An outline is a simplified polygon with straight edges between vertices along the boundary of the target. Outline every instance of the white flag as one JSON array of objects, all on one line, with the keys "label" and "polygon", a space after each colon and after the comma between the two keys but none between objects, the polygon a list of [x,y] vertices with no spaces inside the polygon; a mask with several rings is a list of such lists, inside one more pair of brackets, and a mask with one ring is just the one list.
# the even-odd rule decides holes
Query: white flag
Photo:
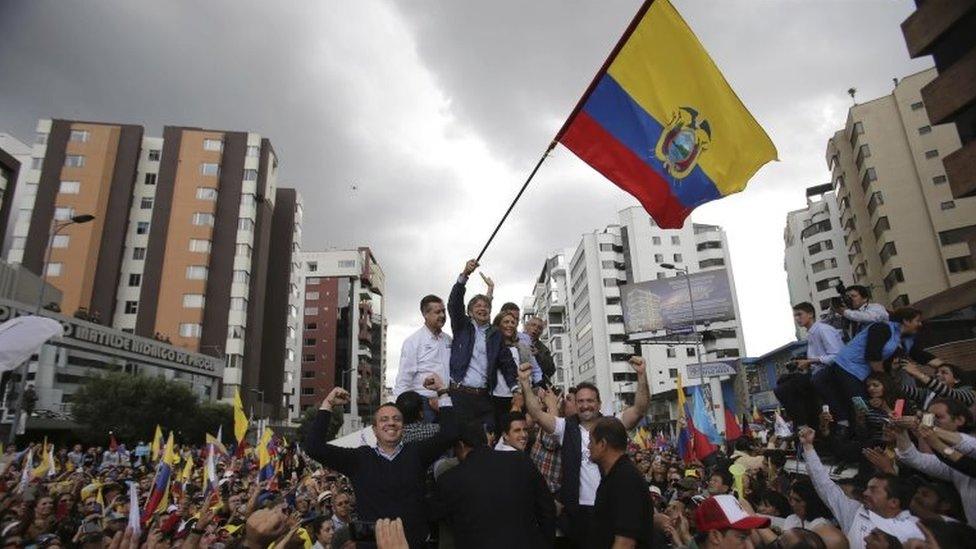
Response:
[{"label": "white flag", "polygon": [[17,367],[31,356],[38,352],[39,348],[52,337],[61,335],[64,331],[61,323],[53,319],[41,316],[22,316],[7,321],[0,325],[0,372],[11,370]]}]

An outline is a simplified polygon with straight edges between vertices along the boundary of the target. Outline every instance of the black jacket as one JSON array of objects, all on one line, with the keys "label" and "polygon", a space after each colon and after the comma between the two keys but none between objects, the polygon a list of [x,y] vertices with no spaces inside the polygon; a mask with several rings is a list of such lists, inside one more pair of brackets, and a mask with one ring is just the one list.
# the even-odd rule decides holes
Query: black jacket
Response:
[{"label": "black jacket", "polygon": [[457,466],[441,475],[437,482],[436,503],[439,516],[447,520],[452,528],[457,547],[472,548],[502,548],[507,549],[551,547],[555,536],[555,503],[540,473],[524,453],[496,451],[484,447],[473,451]]},{"label": "black jacket", "polygon": [[[469,367],[476,338],[475,328],[472,319],[466,314],[464,301],[465,291],[465,284],[459,281],[453,287],[448,300],[448,307],[453,337],[451,346],[450,373],[451,379],[458,384],[462,383]],[[517,384],[517,366],[510,352],[504,343],[501,333],[493,327],[489,327],[486,337],[487,373],[487,388],[493,390],[497,382],[497,371],[501,371],[510,388]]]}]

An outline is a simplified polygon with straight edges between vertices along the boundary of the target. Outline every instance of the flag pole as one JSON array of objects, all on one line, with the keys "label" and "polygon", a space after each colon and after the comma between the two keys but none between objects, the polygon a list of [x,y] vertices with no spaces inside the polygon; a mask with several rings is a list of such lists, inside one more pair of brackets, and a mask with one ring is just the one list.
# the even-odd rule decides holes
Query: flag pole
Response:
[{"label": "flag pole", "polygon": [[476,262],[480,260],[503,224],[535,175],[540,168],[542,164],[549,154],[556,147],[556,142],[554,139],[549,145],[533,169],[497,225],[477,257]]}]

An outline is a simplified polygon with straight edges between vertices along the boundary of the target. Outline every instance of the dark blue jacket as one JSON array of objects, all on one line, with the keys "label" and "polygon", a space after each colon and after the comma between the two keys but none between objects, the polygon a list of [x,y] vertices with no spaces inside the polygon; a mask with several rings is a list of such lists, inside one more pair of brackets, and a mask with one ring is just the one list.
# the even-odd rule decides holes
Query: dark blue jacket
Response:
[{"label": "dark blue jacket", "polygon": [[[448,300],[448,311],[450,318],[453,338],[451,346],[450,371],[451,380],[459,384],[462,383],[468,369],[473,352],[473,348],[476,337],[473,320],[466,314],[464,299],[466,289],[465,284],[459,281],[453,287]],[[488,388],[493,391],[497,381],[497,373],[499,368],[510,387],[515,386],[517,382],[517,366],[508,348],[504,345],[502,334],[493,327],[489,327],[486,337],[486,350],[488,366],[487,378]]]}]

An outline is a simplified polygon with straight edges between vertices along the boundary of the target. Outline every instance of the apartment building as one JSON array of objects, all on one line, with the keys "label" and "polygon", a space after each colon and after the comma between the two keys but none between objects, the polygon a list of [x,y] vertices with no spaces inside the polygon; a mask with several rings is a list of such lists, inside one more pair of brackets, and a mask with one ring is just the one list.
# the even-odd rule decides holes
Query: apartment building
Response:
[{"label": "apartment building", "polygon": [[9,235],[8,229],[13,218],[12,212],[16,210],[15,204],[18,181],[22,174],[26,174],[31,164],[31,147],[9,134],[0,133],[0,244],[3,250],[7,250]]},{"label": "apartment building", "polygon": [[941,159],[960,147],[959,135],[952,125],[934,125],[929,118],[920,91],[937,76],[934,68],[900,79],[891,94],[851,107],[845,127],[828,140],[826,158],[836,193],[845,242],[854,281],[871,289],[875,300],[891,307],[904,306],[976,278],[967,240],[976,219],[976,198],[954,198]]},{"label": "apartment building", "polygon": [[[560,285],[550,286],[551,272],[559,273],[559,254],[548,257],[530,300],[535,311],[563,312],[562,330],[569,336],[561,346],[569,348],[568,383],[592,382],[600,389],[608,408],[621,409],[633,401],[636,388],[636,375],[626,362],[636,349],[625,332],[619,285],[676,276],[676,270],[662,266],[668,264],[691,273],[725,270],[734,302],[735,290],[725,233],[719,226],[687,223],[683,229],[667,230],[659,228],[641,207],[630,207],[619,212],[619,223],[584,235],[576,247],[562,254],[568,259],[565,293],[559,293]],[[701,346],[690,340],[680,343],[642,343],[640,352],[647,359],[650,388],[653,394],[662,396],[675,389],[675,380],[681,373],[686,387],[698,384],[700,378],[688,376],[687,365],[696,365],[702,351],[702,361],[734,361],[745,352],[737,304],[735,320],[699,324],[695,330],[703,335]],[[706,378],[714,407],[722,408],[721,383],[729,380],[727,375]],[[652,404],[651,416],[674,417],[672,398]]]},{"label": "apartment building", "polygon": [[[295,230],[274,232],[282,241],[271,240],[276,215],[281,226],[300,224],[294,191],[278,193],[278,158],[269,140],[255,133],[166,126],[162,138],[146,136],[142,126],[54,119],[39,121],[31,168],[25,180],[25,198],[19,210],[8,260],[42,274],[63,293],[59,309],[134,334],[169,342],[178,347],[225,359],[223,399],[239,388],[245,402],[263,416],[280,416],[283,390],[275,374],[263,370],[283,370],[282,343],[288,334],[286,320],[265,310],[270,302],[280,302],[289,296],[289,276],[269,276],[269,257],[284,259],[295,250]],[[87,223],[70,223],[80,215],[95,216]],[[50,245],[50,260],[45,263],[45,253]]]},{"label": "apartment building", "polygon": [[556,370],[552,379],[553,384],[565,390],[574,385],[572,363],[573,338],[568,330],[572,313],[568,275],[568,258],[572,257],[574,250],[568,249],[552,253],[547,258],[533,288],[533,294],[523,299],[523,321],[535,316],[546,322],[540,339],[551,351]]},{"label": "apartment building", "polygon": [[784,234],[785,253],[784,265],[791,304],[806,302],[812,303],[819,317],[830,309],[831,298],[838,297],[837,284],[853,285],[853,278],[844,240],[836,198],[833,191],[833,185],[829,183],[808,188],[806,192],[806,208],[788,212]]},{"label": "apartment building", "polygon": [[300,287],[304,294],[299,405],[301,411],[318,407],[334,386],[341,386],[350,392],[351,402],[346,411],[343,432],[350,432],[368,424],[380,401],[386,369],[386,338],[387,322],[384,310],[385,276],[371,250],[363,247],[349,250],[309,251],[301,253],[302,277]]}]

